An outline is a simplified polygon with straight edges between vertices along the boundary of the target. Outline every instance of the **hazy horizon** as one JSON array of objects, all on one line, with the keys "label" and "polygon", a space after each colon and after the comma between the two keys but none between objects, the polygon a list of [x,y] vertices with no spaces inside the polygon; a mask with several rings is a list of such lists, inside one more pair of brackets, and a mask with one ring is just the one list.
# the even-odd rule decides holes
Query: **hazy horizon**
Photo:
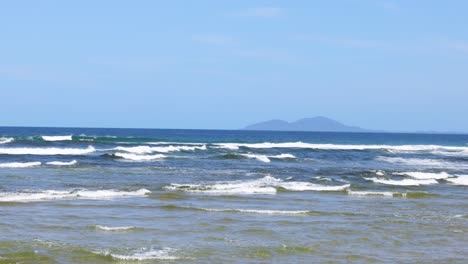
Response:
[{"label": "hazy horizon", "polygon": [[108,1],[82,1],[75,3],[55,1],[25,1],[5,2],[0,11],[1,34],[0,53],[0,82],[3,114],[0,118],[0,126],[163,128],[198,129],[238,129],[254,123],[272,119],[293,120],[320,115],[335,119],[347,125],[392,132],[409,131],[468,132],[468,123],[462,122],[468,110],[465,100],[468,96],[468,76],[465,72],[468,67],[468,18],[465,13],[468,3],[464,1],[439,2],[433,1],[334,1],[318,2],[250,1],[245,0],[228,2],[200,1],[141,1],[137,3]]}]

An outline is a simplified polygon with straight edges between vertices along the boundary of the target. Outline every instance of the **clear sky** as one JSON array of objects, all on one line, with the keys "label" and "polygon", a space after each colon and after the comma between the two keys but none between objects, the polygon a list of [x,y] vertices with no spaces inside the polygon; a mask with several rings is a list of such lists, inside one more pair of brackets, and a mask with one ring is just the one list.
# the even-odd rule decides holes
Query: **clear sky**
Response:
[{"label": "clear sky", "polygon": [[468,1],[405,1],[354,0],[300,1],[213,0],[119,1],[16,1],[0,1],[0,125],[180,128],[211,128],[236,129],[255,122],[278,118],[290,121],[320,115],[336,119],[350,125],[393,131],[412,130],[468,131]]}]

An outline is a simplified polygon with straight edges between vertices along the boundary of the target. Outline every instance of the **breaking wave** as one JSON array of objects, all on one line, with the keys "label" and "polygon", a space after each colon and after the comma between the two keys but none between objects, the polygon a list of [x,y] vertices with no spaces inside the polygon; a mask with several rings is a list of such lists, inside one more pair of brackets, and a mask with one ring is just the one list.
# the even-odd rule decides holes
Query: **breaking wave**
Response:
[{"label": "breaking wave", "polygon": [[266,176],[256,180],[234,181],[218,182],[214,184],[208,184],[204,185],[200,184],[173,184],[163,187],[168,190],[175,190],[191,192],[195,192],[213,194],[276,194],[279,188],[290,191],[342,191],[350,187],[350,184],[335,186],[320,185],[307,182],[287,182],[270,176]]},{"label": "breaking wave", "polygon": [[399,175],[408,176],[412,178],[423,180],[432,179],[445,179],[450,177],[453,176],[445,172],[436,173],[420,172],[401,172],[399,173],[397,172],[392,174],[397,175]]},{"label": "breaking wave", "polygon": [[335,144],[319,144],[299,142],[271,143],[269,142],[262,143],[215,143],[214,145],[218,147],[232,150],[236,150],[242,147],[256,149],[283,148],[317,149],[326,150],[374,150],[378,149],[394,151],[440,151],[461,152],[468,151],[468,147],[454,146],[430,145],[357,145]]},{"label": "breaking wave", "polygon": [[246,209],[228,208],[224,209],[218,208],[206,208],[186,206],[166,205],[167,206],[163,206],[163,208],[168,209],[176,209],[193,210],[211,212],[215,212],[238,213],[246,213],[257,214],[280,215],[295,215],[308,214],[312,213],[311,211],[303,210],[276,210],[254,209]]},{"label": "breaking wave", "polygon": [[182,258],[173,254],[178,250],[170,248],[166,248],[158,249],[159,250],[152,249],[142,248],[128,254],[123,254],[113,253],[109,251],[95,252],[94,253],[99,255],[108,256],[112,257],[112,258],[117,260],[132,261],[158,260],[177,260]]},{"label": "breaking wave", "polygon": [[180,151],[188,151],[203,150],[207,150],[206,145],[200,146],[175,146],[169,145],[171,146],[146,146],[126,147],[122,147],[120,146],[115,148],[114,150],[128,152],[138,154],[146,154],[155,152],[164,153]]},{"label": "breaking wave", "polygon": [[47,201],[53,200],[74,199],[89,199],[93,200],[108,199],[123,197],[127,197],[144,196],[149,193],[152,193],[146,189],[140,189],[135,191],[104,190],[84,190],[64,191],[50,190],[34,192],[25,191],[21,192],[4,192],[0,193],[0,202],[24,202]]},{"label": "breaking wave", "polygon": [[377,178],[364,178],[367,180],[374,181],[372,182],[379,183],[388,185],[407,186],[416,186],[425,185],[438,184],[438,182],[434,179],[423,179],[419,180],[413,179],[393,180]]},{"label": "breaking wave", "polygon": [[83,155],[92,153],[96,151],[95,147],[90,146],[86,149],[78,148],[0,148],[0,154],[15,155]]},{"label": "breaking wave", "polygon": [[114,155],[117,157],[122,158],[126,160],[135,161],[148,161],[161,159],[166,157],[166,156],[162,154],[148,155],[140,155],[129,153],[115,153]]},{"label": "breaking wave", "polygon": [[453,184],[458,185],[463,185],[468,186],[468,175],[456,175],[458,176],[454,178],[450,178],[444,179],[447,181]]},{"label": "breaking wave", "polygon": [[463,168],[463,164],[459,164],[451,162],[447,162],[442,160],[432,159],[410,158],[392,157],[388,157],[380,156],[376,158],[376,160],[394,164],[410,165],[415,166],[427,166],[448,167],[458,167],[462,166]]},{"label": "breaking wave", "polygon": [[72,139],[72,135],[67,135],[63,136],[41,136],[44,141],[71,141]]},{"label": "breaking wave", "polygon": [[95,229],[105,231],[126,231],[136,229],[136,227],[134,226],[128,226],[112,227],[100,225],[95,225],[97,226],[94,226]]},{"label": "breaking wave", "polygon": [[13,162],[11,163],[0,163],[0,168],[25,168],[30,167],[39,166],[43,163],[39,162],[26,162],[22,163],[18,162]]},{"label": "breaking wave", "polygon": [[79,162],[77,160],[73,160],[68,162],[54,161],[45,163],[48,165],[61,166],[70,166],[75,165]]},{"label": "breaking wave", "polygon": [[14,138],[0,137],[0,144],[5,144],[10,143],[14,141]]}]

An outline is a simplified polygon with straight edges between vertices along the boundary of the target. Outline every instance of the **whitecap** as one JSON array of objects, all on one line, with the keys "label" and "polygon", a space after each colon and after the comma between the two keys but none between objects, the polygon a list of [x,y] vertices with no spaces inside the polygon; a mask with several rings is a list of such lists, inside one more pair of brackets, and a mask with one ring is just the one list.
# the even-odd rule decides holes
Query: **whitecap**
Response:
[{"label": "whitecap", "polygon": [[126,231],[137,228],[134,226],[124,226],[112,227],[100,225],[96,225],[95,228],[95,229],[105,231]]},{"label": "whitecap", "polygon": [[73,160],[68,162],[54,161],[45,163],[48,165],[61,166],[70,166],[75,165],[79,162],[77,160]]},{"label": "whitecap", "polygon": [[128,254],[122,254],[112,253],[108,251],[98,252],[94,252],[97,254],[106,256],[110,256],[117,260],[137,261],[152,260],[176,260],[181,258],[173,254],[178,250],[166,247],[158,250],[153,249],[149,249],[143,248]]},{"label": "whitecap", "polygon": [[434,179],[423,179],[419,180],[413,179],[393,180],[377,178],[364,178],[367,180],[374,181],[372,182],[379,183],[388,185],[407,186],[417,186],[424,185],[437,184],[438,182]]},{"label": "whitecap", "polygon": [[355,191],[349,190],[347,191],[348,195],[357,196],[380,196],[393,197],[395,193],[393,192],[387,192],[381,191],[383,192],[377,191]]},{"label": "whitecap", "polygon": [[14,138],[0,137],[0,144],[5,144],[10,143],[14,141]]},{"label": "whitecap", "polygon": [[86,149],[76,148],[0,148],[0,154],[17,155],[82,155],[89,154],[96,151],[94,147],[90,146]]},{"label": "whitecap", "polygon": [[13,162],[11,163],[0,163],[0,168],[25,168],[29,167],[40,166],[41,164],[41,162],[26,162],[22,163],[18,162]]},{"label": "whitecap", "polygon": [[458,176],[454,178],[450,178],[444,179],[449,182],[455,185],[463,185],[467,186],[468,184],[468,175],[456,175]]},{"label": "whitecap", "polygon": [[249,158],[256,159],[263,162],[268,163],[271,161],[266,155],[250,154],[239,154],[242,156]]},{"label": "whitecap", "polygon": [[43,140],[48,141],[68,141],[72,140],[72,135],[66,135],[64,136],[41,136]]},{"label": "whitecap", "polygon": [[228,208],[224,209],[218,208],[209,208],[191,207],[181,206],[182,208],[198,210],[212,212],[232,212],[245,213],[258,214],[279,215],[292,215],[303,214],[307,214],[311,211],[301,210],[276,210],[254,209],[248,209]]},{"label": "whitecap", "polygon": [[152,193],[146,189],[140,189],[135,191],[104,190],[89,190],[67,191],[49,190],[33,192],[32,191],[14,192],[4,192],[0,193],[0,202],[24,202],[47,201],[51,200],[74,199],[89,199],[93,200],[108,199],[123,197],[131,197],[144,196],[149,193]]},{"label": "whitecap", "polygon": [[130,153],[115,153],[114,155],[118,157],[122,158],[126,160],[135,161],[147,161],[161,159],[166,157],[166,156],[162,154],[150,155],[138,155]]},{"label": "whitecap", "polygon": [[266,142],[262,143],[215,143],[214,146],[218,147],[232,150],[236,150],[242,147],[257,149],[280,148],[294,148],[311,149],[334,150],[372,150],[379,149],[392,151],[396,152],[403,151],[451,151],[451,152],[458,151],[468,151],[468,147],[456,146],[428,145],[357,145],[335,144],[319,144],[299,142],[291,142],[277,143]]},{"label": "whitecap", "polygon": [[294,155],[285,153],[285,154],[274,155],[268,156],[267,155],[255,154],[248,153],[246,154],[239,154],[242,156],[249,158],[256,159],[263,162],[267,163],[271,162],[270,158],[277,159],[291,159],[296,158]]},{"label": "whitecap", "polygon": [[421,166],[428,167],[426,166],[447,167],[464,167],[464,165],[435,159],[430,159],[412,158],[392,157],[388,157],[380,156],[375,159],[377,160],[387,162],[387,163],[398,164],[417,166]]},{"label": "whitecap", "polygon": [[426,179],[445,179],[450,177],[453,176],[445,172],[436,173],[420,172],[401,172],[399,173],[392,173],[395,175],[402,175],[411,177],[417,179],[425,180]]},{"label": "whitecap", "polygon": [[122,147],[120,146],[115,148],[114,150],[128,152],[138,154],[144,154],[156,152],[163,153],[182,151],[206,150],[206,145],[200,146],[175,146],[169,145],[171,146],[161,146],[157,147],[151,146],[146,146],[126,147]]},{"label": "whitecap", "polygon": [[270,176],[266,176],[257,180],[232,181],[218,182],[214,184],[208,184],[204,185],[198,184],[172,184],[163,188],[170,190],[178,190],[190,192],[197,192],[211,194],[277,194],[277,188],[280,188],[291,191],[341,191],[349,188],[349,184],[337,186],[331,186],[315,184],[307,182],[287,182]]}]

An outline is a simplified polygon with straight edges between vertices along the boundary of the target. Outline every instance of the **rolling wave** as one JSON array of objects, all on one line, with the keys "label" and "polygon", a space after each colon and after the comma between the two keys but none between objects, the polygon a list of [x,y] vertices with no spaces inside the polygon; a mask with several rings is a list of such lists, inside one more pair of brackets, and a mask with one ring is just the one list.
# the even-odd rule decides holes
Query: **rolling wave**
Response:
[{"label": "rolling wave", "polygon": [[94,252],[96,254],[100,255],[109,256],[116,260],[131,261],[159,260],[164,261],[173,260],[177,260],[182,258],[174,255],[177,250],[170,248],[164,248],[156,250],[154,249],[149,249],[143,248],[133,252],[126,255],[124,254],[111,253],[110,251]]},{"label": "rolling wave", "polygon": [[397,173],[399,172],[395,173],[392,174],[396,175],[399,175],[408,176],[413,178],[422,180],[433,179],[445,179],[450,177],[453,176],[445,172],[436,173],[420,172],[403,172]]},{"label": "rolling wave", "polygon": [[18,162],[14,162],[10,163],[0,163],[0,168],[25,168],[39,166],[43,163],[39,162],[26,162],[22,163]]},{"label": "rolling wave", "polygon": [[41,136],[44,141],[71,141],[72,139],[72,135],[67,135],[63,136]]},{"label": "rolling wave", "polygon": [[128,152],[138,154],[145,154],[157,152],[160,153],[164,153],[182,151],[184,151],[207,150],[206,145],[200,146],[175,146],[172,145],[168,146],[161,146],[157,147],[149,146],[124,147],[119,146],[119,147],[114,148],[114,150]]},{"label": "rolling wave", "polygon": [[315,184],[307,182],[288,182],[269,176],[264,177],[256,180],[234,181],[220,182],[213,184],[208,184],[204,185],[200,184],[173,184],[163,187],[168,190],[173,190],[202,193],[213,194],[276,194],[279,189],[290,191],[343,191],[351,186],[348,184],[336,186]]},{"label": "rolling wave", "polygon": [[0,144],[5,144],[13,142],[15,140],[14,138],[0,137]]},{"label": "rolling wave", "polygon": [[456,175],[458,176],[454,178],[450,178],[444,179],[447,181],[455,185],[463,185],[468,186],[468,175]]},{"label": "rolling wave", "polygon": [[105,231],[127,231],[132,230],[137,228],[134,226],[126,226],[112,227],[100,225],[98,225],[94,226],[95,229]]},{"label": "rolling wave", "polygon": [[48,165],[61,166],[70,166],[75,165],[79,162],[77,160],[73,160],[68,162],[54,161],[45,163]]},{"label": "rolling wave", "polygon": [[364,178],[367,180],[373,181],[373,182],[387,185],[408,186],[416,186],[425,185],[438,184],[438,182],[434,179],[409,179],[395,180],[376,178]]},{"label": "rolling wave", "polygon": [[300,215],[313,213],[311,211],[303,210],[276,210],[254,209],[248,209],[228,208],[224,209],[218,208],[205,208],[188,206],[166,205],[167,206],[163,206],[163,208],[170,209],[177,209],[192,210],[210,212],[214,212],[237,213],[247,213],[256,214],[279,215]]},{"label": "rolling wave", "polygon": [[96,151],[95,147],[89,146],[85,149],[79,148],[0,148],[0,154],[15,155],[84,155],[92,153]]},{"label": "rolling wave", "polygon": [[123,197],[127,197],[144,196],[149,193],[152,193],[146,189],[140,189],[135,191],[104,190],[85,190],[65,191],[49,190],[33,192],[26,191],[20,192],[4,192],[0,193],[0,202],[27,202],[48,201],[52,200],[75,199],[87,199],[94,200],[109,199]]},{"label": "rolling wave", "polygon": [[215,146],[232,150],[236,150],[242,147],[254,149],[286,148],[310,149],[331,150],[379,150],[377,149],[396,151],[450,151],[454,152],[459,151],[459,152],[468,151],[468,147],[456,146],[430,145],[356,145],[334,144],[319,144],[299,142],[293,142],[275,143],[265,142],[263,143],[214,143]]},{"label": "rolling wave", "polygon": [[117,157],[122,158],[126,160],[133,161],[148,161],[161,159],[166,157],[166,156],[162,154],[150,155],[140,155],[129,153],[118,153],[120,152],[113,154]]}]

